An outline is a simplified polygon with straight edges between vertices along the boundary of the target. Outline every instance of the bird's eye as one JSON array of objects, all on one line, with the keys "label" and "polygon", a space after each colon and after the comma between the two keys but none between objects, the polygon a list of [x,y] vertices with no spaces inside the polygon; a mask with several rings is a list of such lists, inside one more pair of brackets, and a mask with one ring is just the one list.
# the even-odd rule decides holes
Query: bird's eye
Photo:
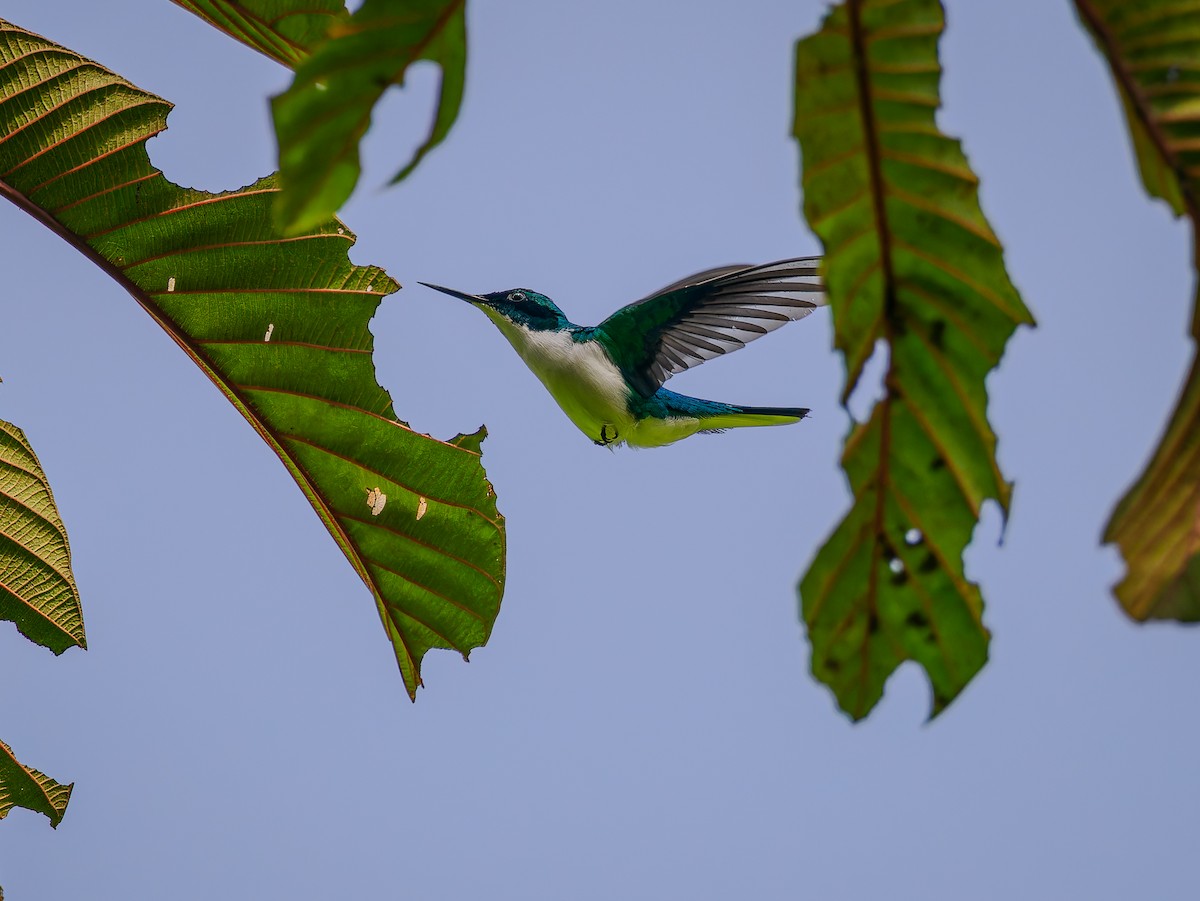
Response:
[{"label": "bird's eye", "polygon": [[521,291],[515,291],[508,294],[507,300],[514,303],[520,303],[526,299],[525,293]]}]

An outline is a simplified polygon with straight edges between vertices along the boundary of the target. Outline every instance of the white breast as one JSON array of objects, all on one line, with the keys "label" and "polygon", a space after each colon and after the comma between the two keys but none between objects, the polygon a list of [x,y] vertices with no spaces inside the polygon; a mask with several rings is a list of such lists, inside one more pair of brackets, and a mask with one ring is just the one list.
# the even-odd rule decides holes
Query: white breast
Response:
[{"label": "white breast", "polygon": [[545,386],[570,419],[594,442],[603,434],[610,440],[615,433],[618,443],[632,432],[634,425],[627,408],[627,395],[624,379],[602,346],[596,341],[576,342],[568,332],[536,331],[517,325],[498,315],[489,315],[526,364]]}]

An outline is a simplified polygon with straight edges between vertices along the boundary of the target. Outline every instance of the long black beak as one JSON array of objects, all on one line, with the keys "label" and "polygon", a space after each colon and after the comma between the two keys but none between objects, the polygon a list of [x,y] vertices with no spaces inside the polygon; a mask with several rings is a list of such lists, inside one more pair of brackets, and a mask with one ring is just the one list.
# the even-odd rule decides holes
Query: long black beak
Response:
[{"label": "long black beak", "polygon": [[487,299],[481,296],[469,294],[434,284],[419,282],[417,283],[456,298],[475,304],[481,303],[487,304]]}]

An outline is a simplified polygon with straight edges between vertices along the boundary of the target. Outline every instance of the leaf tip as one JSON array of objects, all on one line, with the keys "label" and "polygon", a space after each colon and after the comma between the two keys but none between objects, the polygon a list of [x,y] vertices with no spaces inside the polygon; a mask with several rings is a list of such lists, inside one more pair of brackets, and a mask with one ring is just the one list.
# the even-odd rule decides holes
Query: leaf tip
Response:
[{"label": "leaf tip", "polygon": [[486,426],[482,424],[474,433],[461,433],[455,436],[449,443],[453,445],[473,452],[477,454],[482,454],[482,442],[486,439],[488,434]]},{"label": "leaf tip", "polygon": [[70,798],[74,787],[74,782],[62,786],[64,790],[62,796],[61,805],[55,805],[53,808],[53,814],[48,814],[51,827],[56,830],[59,824],[63,821]]}]

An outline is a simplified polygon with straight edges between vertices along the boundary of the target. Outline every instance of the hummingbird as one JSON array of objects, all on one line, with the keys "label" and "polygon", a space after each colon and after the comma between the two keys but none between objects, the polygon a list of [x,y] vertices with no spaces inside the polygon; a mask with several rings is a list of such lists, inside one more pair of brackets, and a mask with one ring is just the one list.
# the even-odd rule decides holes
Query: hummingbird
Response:
[{"label": "hummingbird", "polygon": [[424,286],[471,303],[489,317],[575,425],[598,446],[663,447],[699,432],[717,432],[736,427],[780,425],[798,422],[810,412],[808,408],[743,406],[686,396],[662,387],[670,376],[736,349],[789,321],[800,320],[826,301],[817,256],[757,265],[732,265],[706,270],[676,282],[621,309],[594,327],[573,324],[549,297],[525,288],[475,295],[421,281]]}]

